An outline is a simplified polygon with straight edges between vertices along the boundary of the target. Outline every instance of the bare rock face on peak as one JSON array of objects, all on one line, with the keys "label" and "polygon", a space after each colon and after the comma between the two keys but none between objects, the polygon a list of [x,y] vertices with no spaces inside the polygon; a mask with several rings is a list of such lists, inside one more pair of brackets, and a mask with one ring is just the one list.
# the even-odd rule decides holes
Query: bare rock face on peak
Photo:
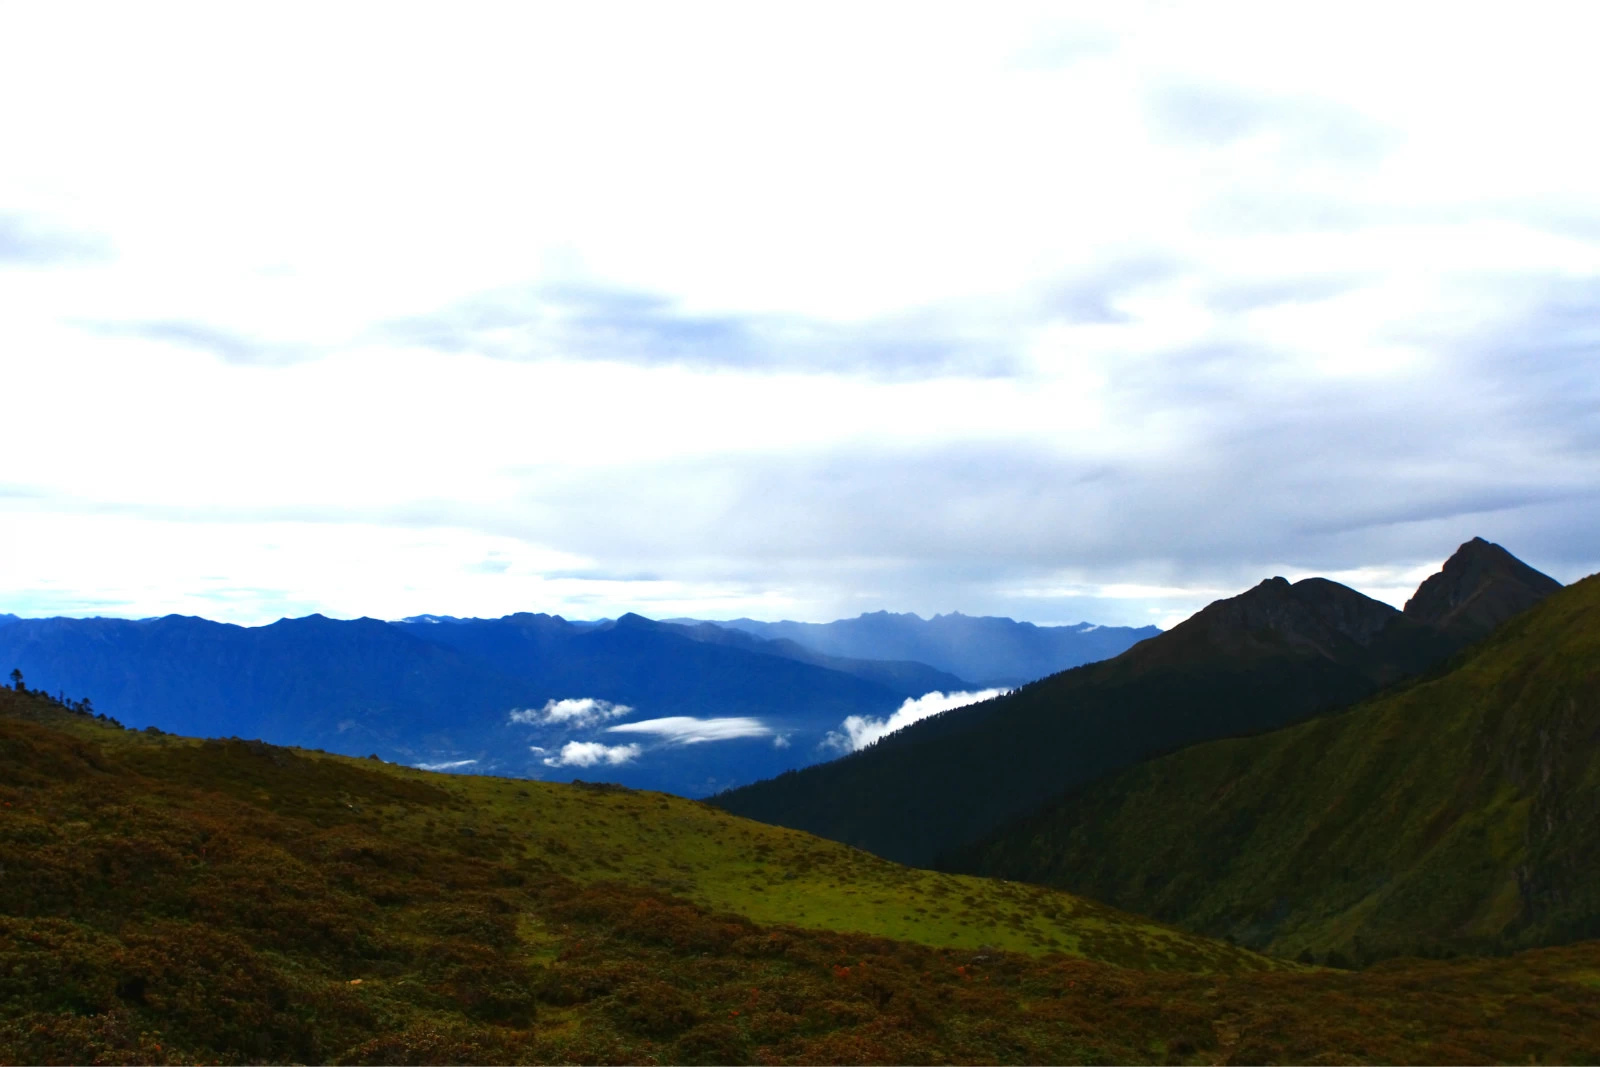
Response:
[{"label": "bare rock face on peak", "polygon": [[1521,613],[1563,587],[1560,583],[1522,562],[1502,547],[1479,537],[1461,545],[1439,571],[1425,580],[1404,608],[1405,616],[1464,637],[1482,637],[1514,615]]}]

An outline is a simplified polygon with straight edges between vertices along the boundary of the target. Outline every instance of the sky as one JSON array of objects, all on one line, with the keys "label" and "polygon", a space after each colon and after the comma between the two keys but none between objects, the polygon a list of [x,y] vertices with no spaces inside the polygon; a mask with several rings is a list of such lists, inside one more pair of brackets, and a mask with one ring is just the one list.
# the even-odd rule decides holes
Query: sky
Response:
[{"label": "sky", "polygon": [[1564,582],[1600,570],[1600,143],[1592,135],[1600,10],[1588,5],[760,5],[0,5],[0,613],[147,616],[176,612],[253,625],[285,616],[566,615],[826,620],[877,610],[1007,615],[1040,623],[1167,624],[1271,575],[1325,575],[1397,604],[1461,542],[1483,535]]}]

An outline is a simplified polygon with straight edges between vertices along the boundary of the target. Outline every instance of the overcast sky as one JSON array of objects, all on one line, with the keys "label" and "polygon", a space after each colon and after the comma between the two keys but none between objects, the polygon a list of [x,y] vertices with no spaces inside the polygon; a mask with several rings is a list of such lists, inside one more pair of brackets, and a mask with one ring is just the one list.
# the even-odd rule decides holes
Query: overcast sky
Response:
[{"label": "overcast sky", "polygon": [[1595,6],[1195,5],[951,8],[797,5],[195,5],[0,4],[0,612],[148,616],[175,611],[248,624],[316,611],[335,616],[565,614],[829,619],[871,610],[1000,614],[1041,622],[1168,623],[1272,574],[1330,576],[1397,603],[1460,542],[1481,534],[1565,582],[1600,569],[1600,73]]}]

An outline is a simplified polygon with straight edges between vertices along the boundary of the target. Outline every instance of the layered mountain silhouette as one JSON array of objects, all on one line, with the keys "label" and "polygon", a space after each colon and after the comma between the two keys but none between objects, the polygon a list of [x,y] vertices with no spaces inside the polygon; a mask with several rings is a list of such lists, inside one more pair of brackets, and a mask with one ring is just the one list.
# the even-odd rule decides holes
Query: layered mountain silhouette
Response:
[{"label": "layered mountain silhouette", "polygon": [[[0,663],[22,669],[31,687],[93,697],[96,708],[130,725],[204,736],[244,736],[412,763],[453,764],[459,769],[558,778],[591,777],[697,795],[818,759],[817,743],[849,715],[887,716],[906,698],[965,685],[960,679],[918,664],[868,664],[817,655],[740,634],[707,636],[632,615],[597,626],[578,626],[548,615],[519,614],[492,620],[409,621],[333,620],[318,615],[250,628],[173,615],[155,620],[71,619],[15,620],[0,627]],[[540,723],[538,711],[551,700],[605,701],[611,716],[603,721]],[[568,742],[641,749],[629,758],[549,766]],[[731,736],[707,743],[682,729],[718,717],[742,720]],[[607,726],[675,718],[678,733],[609,734]],[[523,712],[523,723],[510,722],[512,710]]]},{"label": "layered mountain silhouette", "polygon": [[925,620],[916,615],[881,611],[823,624],[743,619],[714,623],[719,627],[742,631],[764,638],[786,640],[815,653],[837,657],[920,662],[969,680],[979,688],[1017,686],[1075,666],[1116,656],[1138,642],[1161,633],[1157,627],[1113,627],[1082,623],[1070,626],[1039,626],[1006,618],[944,614]]},{"label": "layered mountain silhouette", "polygon": [[[242,736],[471,771],[567,778],[584,775],[698,796],[826,758],[836,750],[818,746],[850,716],[885,719],[907,698],[980,689],[978,682],[901,655],[907,626],[949,643],[953,616],[926,623],[914,616],[895,616],[879,641],[845,622],[856,657],[727,625],[692,621],[656,622],[633,613],[614,620],[575,622],[546,614],[518,613],[495,620],[424,616],[394,622],[329,619],[319,615],[245,628],[181,616],[142,620],[0,617],[0,664],[23,669],[31,686],[92,696],[97,707],[130,724],[204,736]],[[1040,627],[999,619],[964,620],[990,635],[964,659],[984,677],[1013,670],[1041,655],[1088,657],[1103,649],[1119,651],[1143,632],[1122,628]],[[563,723],[539,722],[539,710],[553,700],[603,701],[605,713]],[[610,728],[661,719],[677,720],[668,732],[613,734]],[[595,747],[572,761],[562,755],[569,742]],[[738,719],[711,729],[696,725],[708,719]],[[636,744],[638,753],[600,752]]]},{"label": "layered mountain silhouette", "polygon": [[1410,615],[1327,579],[1270,579],[1238,596],[1216,602],[1176,627],[1106,661],[1063,672],[992,700],[922,720],[853,755],[725,793],[714,800],[735,814],[818,833],[902,862],[926,866],[946,851],[969,844],[1069,789],[1154,756],[1200,742],[1280,728],[1349,704],[1438,664],[1476,637],[1485,623],[1506,618],[1560,586],[1496,546],[1477,540],[1462,546],[1442,570],[1444,589],[1431,577],[1418,594],[1423,606]]},{"label": "layered mountain silhouette", "polygon": [[921,662],[889,658],[857,658],[824,654],[789,639],[766,639],[745,631],[707,623],[664,623],[654,623],[668,631],[702,642],[732,647],[793,660],[845,673],[909,695],[940,691],[957,691],[978,688],[976,684]]},{"label": "layered mountain silhouette", "polygon": [[[1051,884],[1274,953],[1365,961],[1382,956],[1495,953],[1600,935],[1600,577],[1557,592],[1503,626],[1447,670],[1338,714],[1259,736],[1201,744],[1101,779],[946,859],[954,868]],[[1549,584],[1494,546],[1473,542],[1421,588],[1406,610],[1454,629],[1480,628]]]}]

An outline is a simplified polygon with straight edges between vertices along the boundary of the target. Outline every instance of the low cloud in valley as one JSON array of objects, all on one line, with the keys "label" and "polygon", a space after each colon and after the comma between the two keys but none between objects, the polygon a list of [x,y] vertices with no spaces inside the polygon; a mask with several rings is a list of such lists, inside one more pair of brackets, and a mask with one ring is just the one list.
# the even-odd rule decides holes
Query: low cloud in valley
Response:
[{"label": "low cloud in valley", "polygon": [[750,717],[730,717],[700,718],[688,716],[670,716],[607,727],[607,733],[644,734],[672,744],[693,744],[773,735],[773,731],[758,719]]},{"label": "low cloud in valley", "polygon": [[855,715],[847,717],[838,731],[830,731],[821,744],[823,748],[843,753],[856,751],[874,743],[884,737],[929,716],[997,697],[1010,690],[991,688],[978,691],[946,693],[935,691],[916,698],[908,698],[886,719]]},{"label": "low cloud in valley", "polygon": [[622,717],[634,711],[632,707],[599,699],[585,698],[550,699],[540,709],[513,709],[508,716],[509,722],[516,724],[564,727],[570,729],[585,729],[608,720]]},{"label": "low cloud in valley", "polygon": [[[617,766],[631,762],[640,756],[642,749],[638,744],[610,746],[597,742],[570,741],[564,744],[555,756],[546,756],[541,760],[544,765],[553,768],[570,767]],[[535,748],[535,755],[541,754],[546,750]]]}]

